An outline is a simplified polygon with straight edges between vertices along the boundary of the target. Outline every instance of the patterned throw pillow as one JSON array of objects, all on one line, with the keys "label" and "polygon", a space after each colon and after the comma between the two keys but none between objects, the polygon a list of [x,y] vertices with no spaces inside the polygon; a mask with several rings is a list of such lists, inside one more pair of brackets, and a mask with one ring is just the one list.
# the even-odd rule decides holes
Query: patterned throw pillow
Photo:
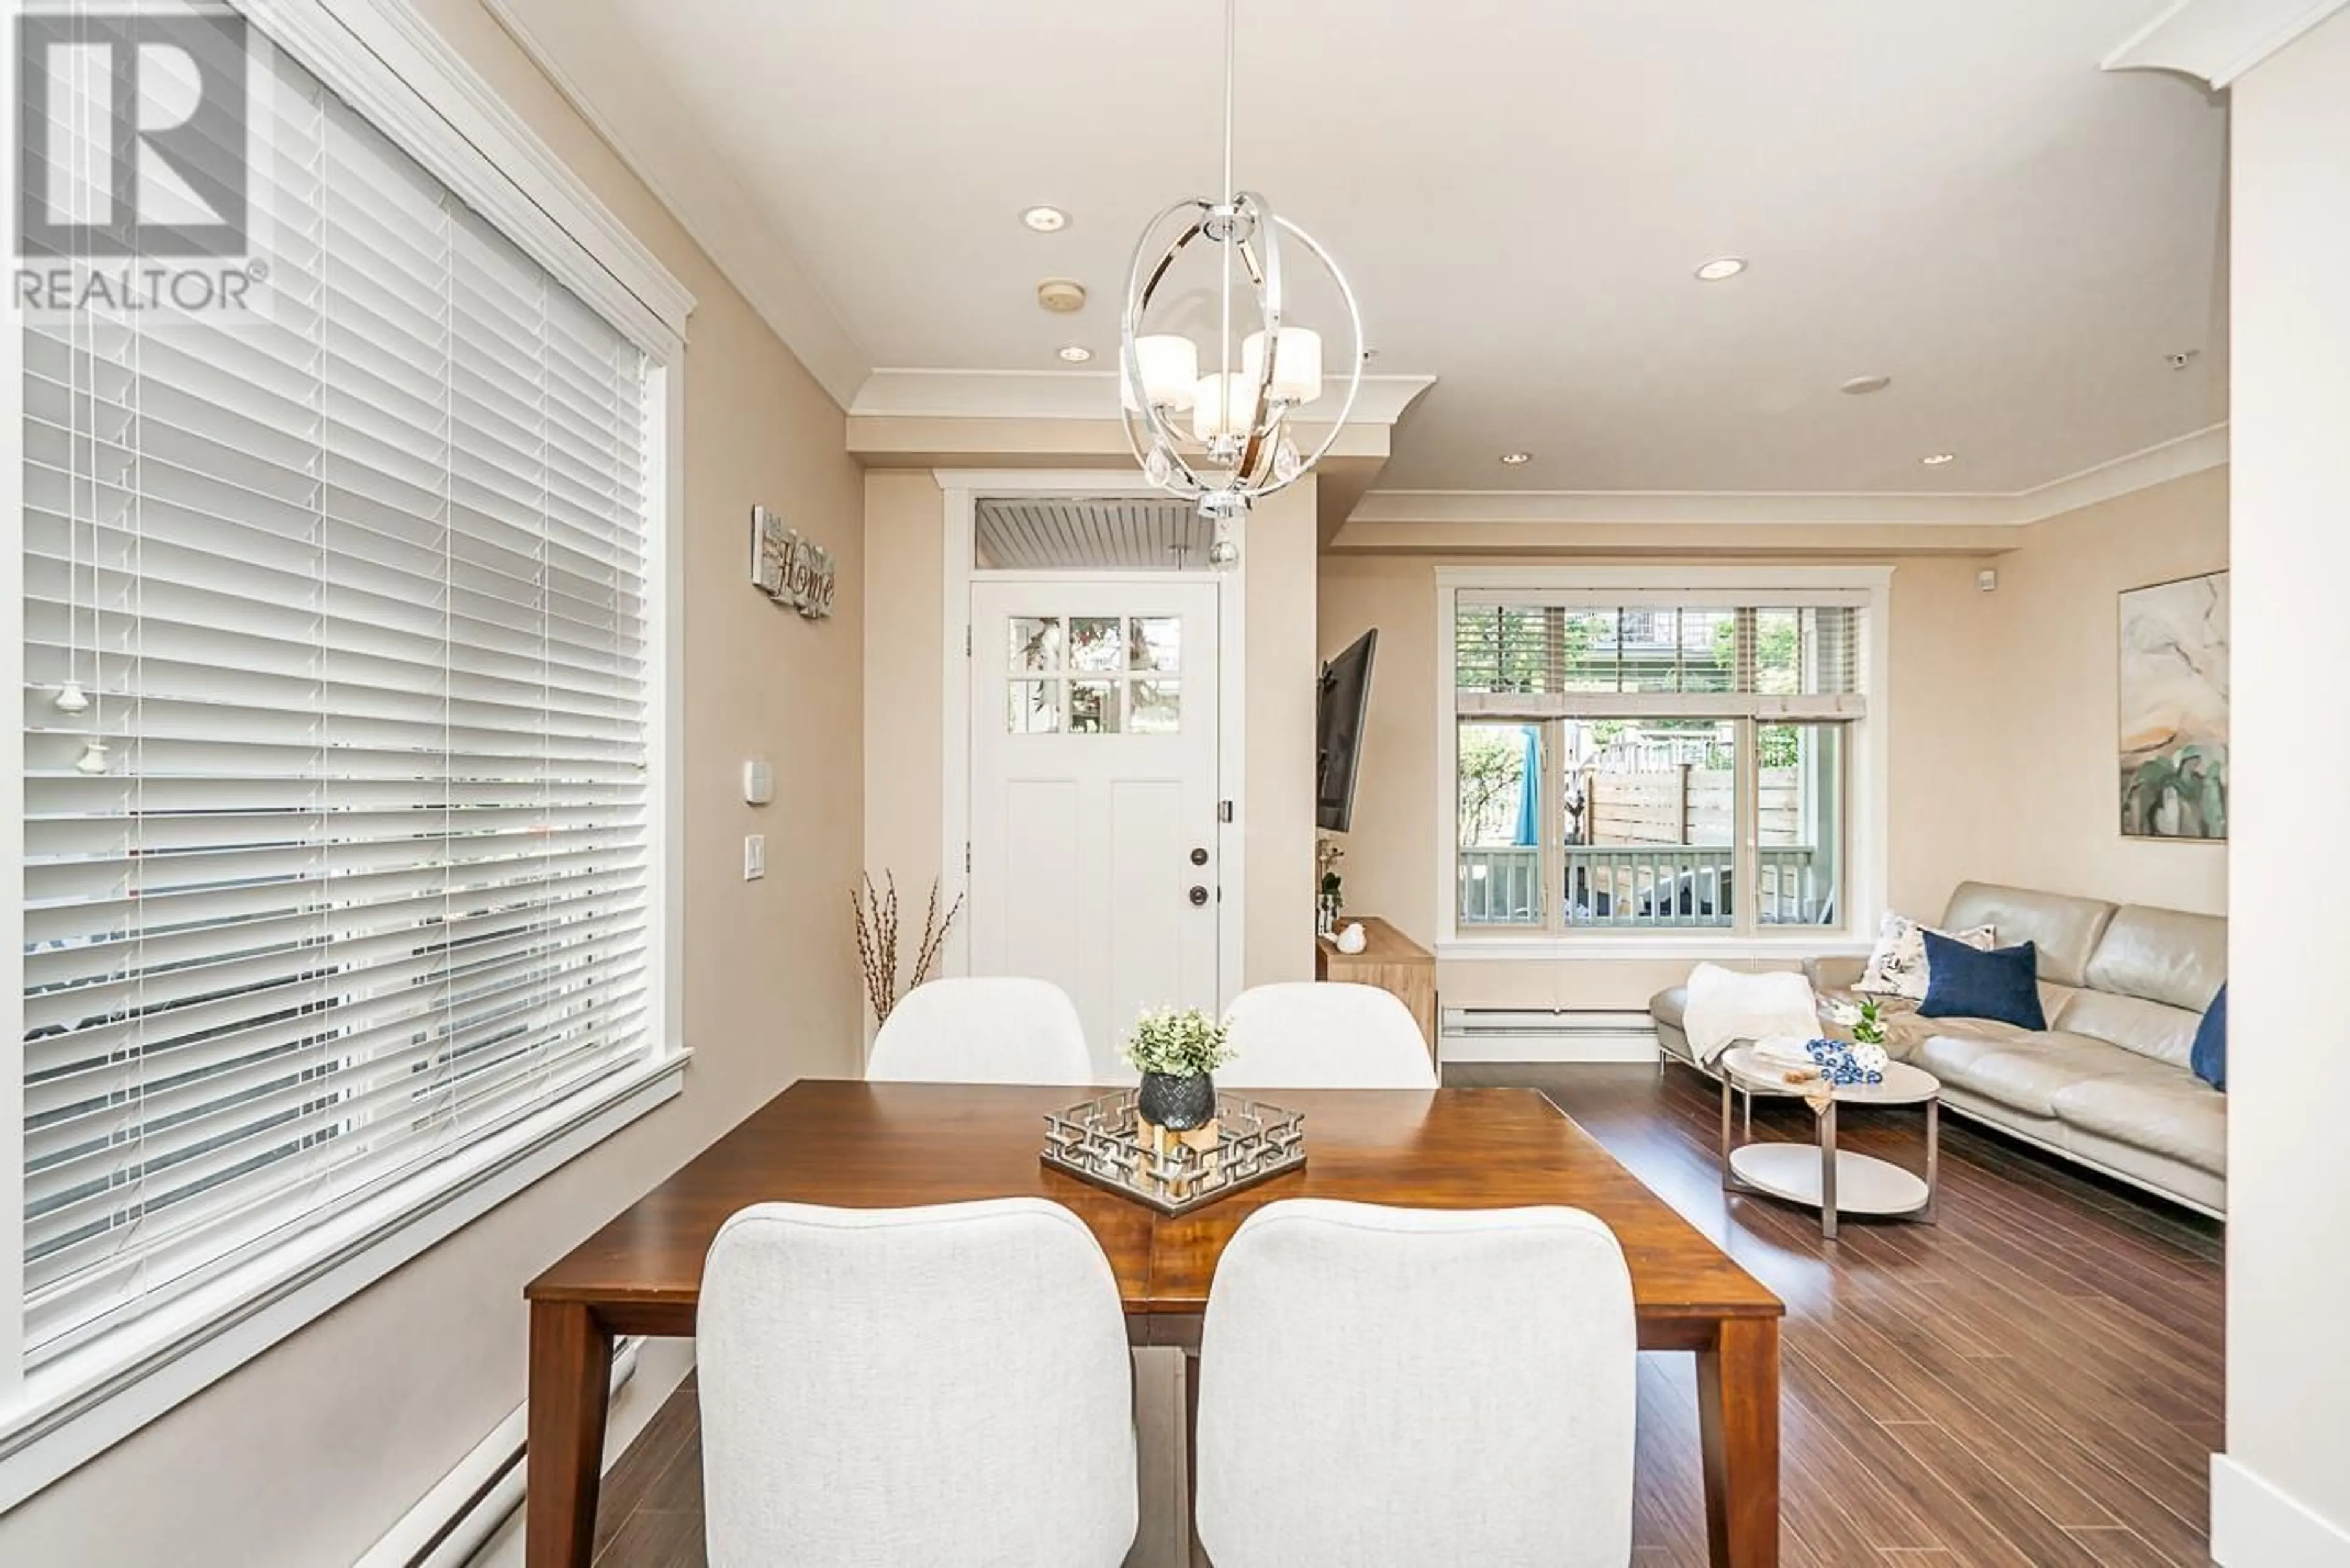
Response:
[{"label": "patterned throw pillow", "polygon": [[[1860,979],[1852,986],[1854,991],[1923,1002],[1929,988],[1929,971],[1922,932],[1929,928],[1908,918],[1887,913],[1881,923],[1879,936]],[[1960,931],[1946,932],[1937,929],[1935,933],[1986,952],[1994,947],[1994,928],[1981,926]]]}]

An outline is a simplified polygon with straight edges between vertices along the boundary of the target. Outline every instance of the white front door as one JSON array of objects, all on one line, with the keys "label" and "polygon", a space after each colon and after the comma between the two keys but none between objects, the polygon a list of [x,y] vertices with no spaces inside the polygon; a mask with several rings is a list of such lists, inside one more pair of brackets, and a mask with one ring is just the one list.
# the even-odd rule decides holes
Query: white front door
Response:
[{"label": "white front door", "polygon": [[1041,578],[978,581],[972,590],[970,972],[1032,976],[1057,982],[1076,1000],[1101,1080],[1123,1079],[1115,1047],[1140,1008],[1192,1005],[1212,1012],[1218,1004],[1218,588],[1209,582]]}]

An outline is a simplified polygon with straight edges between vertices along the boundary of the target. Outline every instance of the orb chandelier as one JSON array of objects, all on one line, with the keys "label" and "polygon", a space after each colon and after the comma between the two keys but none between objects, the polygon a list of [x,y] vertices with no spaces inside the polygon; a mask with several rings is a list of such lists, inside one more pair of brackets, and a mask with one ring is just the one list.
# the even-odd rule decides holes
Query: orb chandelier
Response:
[{"label": "orb chandelier", "polygon": [[[1308,473],[1327,455],[1350,416],[1361,386],[1365,356],[1360,312],[1351,288],[1330,254],[1300,226],[1275,213],[1262,193],[1237,189],[1232,177],[1235,0],[1225,0],[1222,195],[1185,199],[1169,206],[1146,225],[1134,252],[1121,320],[1121,416],[1133,453],[1151,485],[1194,502],[1214,528],[1210,562],[1225,567],[1238,559],[1237,525],[1256,499],[1280,492]],[[1352,340],[1345,395],[1317,446],[1302,454],[1290,423],[1295,412],[1324,395],[1324,348],[1321,334],[1285,318],[1285,240],[1321,266],[1343,303]],[[1217,332],[1206,350],[1189,335],[1153,328],[1154,303],[1163,318],[1179,264],[1196,271],[1203,263],[1216,268]]]}]

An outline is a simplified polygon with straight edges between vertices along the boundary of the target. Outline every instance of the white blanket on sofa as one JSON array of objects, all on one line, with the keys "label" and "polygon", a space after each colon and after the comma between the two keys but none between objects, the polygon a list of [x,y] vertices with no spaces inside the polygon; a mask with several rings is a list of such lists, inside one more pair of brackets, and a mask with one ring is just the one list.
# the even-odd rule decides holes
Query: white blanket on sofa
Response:
[{"label": "white blanket on sofa", "polygon": [[1808,979],[1800,972],[1741,973],[1711,963],[1700,963],[1690,975],[1683,1025],[1694,1061],[1709,1066],[1732,1042],[1787,1035],[1811,1039],[1819,1033],[1816,996]]}]

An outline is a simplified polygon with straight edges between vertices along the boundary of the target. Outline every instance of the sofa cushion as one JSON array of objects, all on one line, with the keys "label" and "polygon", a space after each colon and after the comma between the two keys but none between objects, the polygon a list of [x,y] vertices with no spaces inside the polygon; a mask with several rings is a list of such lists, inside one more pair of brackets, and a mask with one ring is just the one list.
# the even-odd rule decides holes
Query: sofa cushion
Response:
[{"label": "sofa cushion", "polygon": [[2226,978],[2227,919],[2140,906],[2124,906],[2114,914],[2087,966],[2087,984],[2099,991],[2137,997],[2199,1015]]},{"label": "sofa cushion", "polygon": [[2227,1024],[2227,988],[2224,982],[2200,1020],[2194,1037],[2189,1058],[2190,1069],[2198,1078],[2223,1093],[2226,1087]]},{"label": "sofa cushion", "polygon": [[2032,940],[2038,950],[2040,977],[2064,985],[2084,985],[2088,963],[2116,909],[2110,903],[1987,883],[1965,882],[1953,894],[1940,924],[1947,930],[1990,924],[2002,945]]},{"label": "sofa cushion", "polygon": [[2061,1014],[2051,1014],[2051,1023],[2065,1031],[2101,1039],[2167,1065],[2186,1067],[2199,1014],[2139,997],[2085,988],[2073,992]]},{"label": "sofa cushion", "polygon": [[2149,1066],[2128,1074],[2085,1079],[2061,1089],[2053,1099],[2056,1114],[2064,1124],[2178,1160],[2218,1177],[2226,1171],[2226,1097],[2188,1073]]},{"label": "sofa cushion", "polygon": [[2041,1118],[2056,1116],[2055,1096],[2085,1081],[2129,1074],[2160,1072],[2135,1054],[2104,1042],[2060,1032],[2035,1033],[1992,1025],[1997,1033],[1976,1029],[1938,1033],[1928,1040],[1913,1060],[1936,1076],[1982,1097]]},{"label": "sofa cushion", "polygon": [[2037,960],[2033,942],[1984,951],[1929,930],[1921,933],[1928,957],[1929,987],[1918,1011],[1931,1018],[1970,1017],[1995,1019],[2027,1029],[2044,1030],[2047,1026],[2036,985]]}]

